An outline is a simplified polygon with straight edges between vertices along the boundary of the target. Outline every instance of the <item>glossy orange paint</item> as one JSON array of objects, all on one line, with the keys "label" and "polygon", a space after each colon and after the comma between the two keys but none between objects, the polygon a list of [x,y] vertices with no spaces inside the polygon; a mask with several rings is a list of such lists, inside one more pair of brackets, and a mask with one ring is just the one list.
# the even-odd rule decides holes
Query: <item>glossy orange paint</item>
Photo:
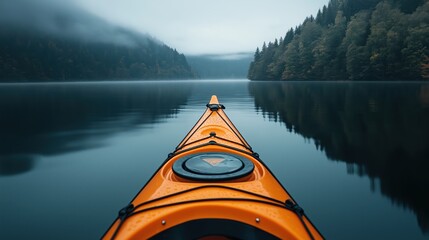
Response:
[{"label": "glossy orange paint", "polygon": [[[238,221],[253,226],[271,234],[281,239],[311,239],[310,232],[314,239],[324,239],[305,215],[300,219],[297,214],[289,209],[282,207],[280,203],[292,198],[260,160],[256,157],[252,156],[253,152],[248,144],[229,119],[221,107],[216,96],[212,96],[209,104],[217,109],[212,110],[208,107],[200,119],[178,146],[172,157],[167,160],[139,193],[131,203],[136,207],[131,215],[123,221],[117,219],[106,233],[102,239],[147,239],[165,230],[186,222],[198,219],[226,219]],[[206,152],[223,152],[238,155],[251,161],[254,165],[254,169],[249,175],[230,181],[197,181],[183,178],[175,174],[172,169],[174,162],[187,155]],[[217,144],[207,144],[214,140]]]}]

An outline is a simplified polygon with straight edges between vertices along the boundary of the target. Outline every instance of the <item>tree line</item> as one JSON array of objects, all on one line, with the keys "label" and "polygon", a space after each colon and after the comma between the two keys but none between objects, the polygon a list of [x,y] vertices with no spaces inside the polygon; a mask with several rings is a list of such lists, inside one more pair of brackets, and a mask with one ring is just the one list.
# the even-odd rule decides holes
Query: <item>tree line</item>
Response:
[{"label": "tree line", "polygon": [[318,11],[316,17],[310,16],[300,25],[291,29],[281,38],[257,48],[248,72],[248,78],[252,80],[429,80],[429,2],[424,0],[330,0],[329,4]]},{"label": "tree line", "polygon": [[160,79],[195,78],[195,74],[188,64],[184,55],[166,45],[149,38],[130,32],[129,36],[135,39],[138,44],[134,45],[128,45],[103,42],[92,42],[66,38],[38,32],[8,31],[0,31],[0,82],[31,81],[56,81],[79,80],[112,80],[135,79]]}]

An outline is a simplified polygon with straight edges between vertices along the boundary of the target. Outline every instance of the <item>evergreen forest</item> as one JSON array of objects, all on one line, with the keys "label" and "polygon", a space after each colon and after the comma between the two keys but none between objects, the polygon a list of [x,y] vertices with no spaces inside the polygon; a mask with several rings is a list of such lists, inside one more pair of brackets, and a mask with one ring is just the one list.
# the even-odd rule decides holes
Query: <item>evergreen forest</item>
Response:
[{"label": "evergreen forest", "polygon": [[429,1],[423,0],[330,0],[329,4],[318,11],[316,17],[312,16],[306,18],[302,24],[291,29],[281,38],[257,48],[248,72],[248,78],[252,80],[373,80],[429,80]]},{"label": "evergreen forest", "polygon": [[64,38],[47,34],[38,33],[10,32],[6,33],[2,32],[0,36],[0,82],[33,81],[57,81],[80,80],[108,80],[145,79],[194,78],[195,75],[188,64],[184,55],[165,45],[154,40],[129,32],[128,34],[134,38],[137,44],[133,45],[118,44],[107,42],[82,41],[75,39]]}]

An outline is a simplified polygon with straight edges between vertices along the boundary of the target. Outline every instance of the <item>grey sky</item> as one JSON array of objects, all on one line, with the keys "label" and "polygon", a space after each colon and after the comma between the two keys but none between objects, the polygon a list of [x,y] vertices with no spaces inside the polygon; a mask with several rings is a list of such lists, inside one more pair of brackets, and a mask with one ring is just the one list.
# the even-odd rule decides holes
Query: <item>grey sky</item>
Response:
[{"label": "grey sky", "polygon": [[196,54],[217,54],[253,51],[265,41],[268,42],[285,35],[287,30],[301,23],[307,16],[316,15],[317,11],[329,2],[329,0],[73,0],[86,9],[110,21],[142,32],[146,32],[181,52],[191,55]]}]

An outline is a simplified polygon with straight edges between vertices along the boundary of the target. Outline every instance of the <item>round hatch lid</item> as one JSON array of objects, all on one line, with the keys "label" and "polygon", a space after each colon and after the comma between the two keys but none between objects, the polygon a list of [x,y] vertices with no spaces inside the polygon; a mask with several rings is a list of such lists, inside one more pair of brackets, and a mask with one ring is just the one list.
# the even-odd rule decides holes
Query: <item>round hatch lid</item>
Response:
[{"label": "round hatch lid", "polygon": [[232,154],[210,152],[210,153],[193,154],[179,159],[173,164],[173,172],[182,177],[194,180],[204,180],[208,181],[221,180],[229,180],[239,178],[247,175],[253,171],[254,167],[253,163],[249,160],[243,157]]}]

